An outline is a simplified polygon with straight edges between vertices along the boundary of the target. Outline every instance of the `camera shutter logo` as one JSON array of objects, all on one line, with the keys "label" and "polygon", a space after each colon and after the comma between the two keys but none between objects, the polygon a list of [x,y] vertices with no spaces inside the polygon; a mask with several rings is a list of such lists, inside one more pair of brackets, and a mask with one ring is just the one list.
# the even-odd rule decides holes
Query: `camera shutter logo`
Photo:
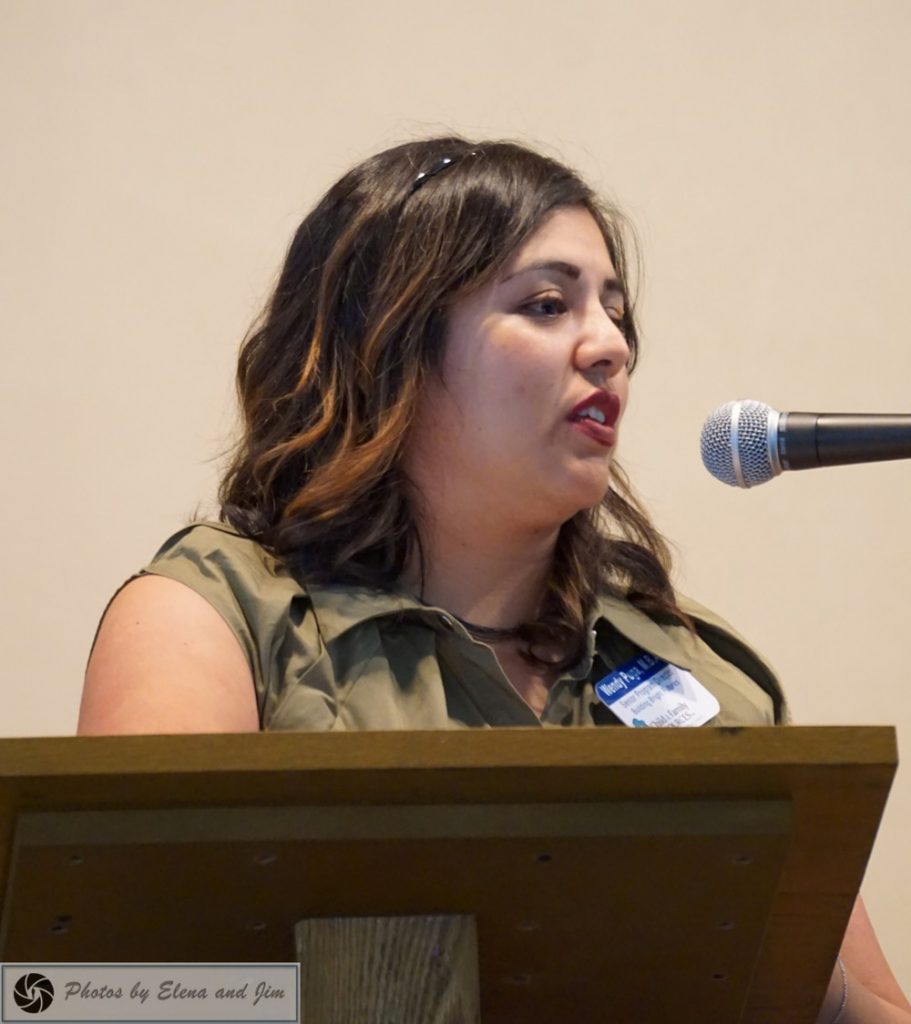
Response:
[{"label": "camera shutter logo", "polygon": [[52,1003],[54,996],[54,990],[52,982],[42,974],[35,972],[31,972],[20,977],[13,988],[13,998],[18,1007],[26,1012],[37,1014],[47,1009]]}]

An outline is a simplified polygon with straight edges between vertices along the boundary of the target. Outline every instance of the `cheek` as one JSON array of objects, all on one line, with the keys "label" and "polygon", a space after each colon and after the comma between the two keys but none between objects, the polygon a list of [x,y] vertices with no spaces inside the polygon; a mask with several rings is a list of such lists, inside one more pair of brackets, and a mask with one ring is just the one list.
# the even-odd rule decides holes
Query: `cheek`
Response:
[{"label": "cheek", "polygon": [[488,374],[477,378],[470,398],[475,420],[497,425],[510,425],[521,434],[540,418],[543,409],[548,401],[543,381],[530,374],[528,366],[509,360],[491,362]]},{"label": "cheek", "polygon": [[559,406],[564,397],[566,367],[555,359],[556,346],[549,337],[547,345],[542,345],[539,339],[512,328],[508,331],[490,331],[476,338],[473,345],[460,344],[461,338],[447,350],[442,373],[449,399],[463,415],[463,433],[475,435],[491,427],[513,426],[515,430],[527,430]]},{"label": "cheek", "polygon": [[447,437],[451,437],[461,417],[454,405],[451,395],[438,379],[434,380],[426,384],[418,400],[409,432],[408,447],[414,452],[419,451],[425,456],[436,451]]},{"label": "cheek", "polygon": [[537,402],[551,393],[558,393],[565,377],[565,366],[556,358],[553,350],[556,346],[543,347],[537,339],[520,337],[500,347],[492,347],[486,354],[485,378],[489,386],[499,393],[529,398]]}]

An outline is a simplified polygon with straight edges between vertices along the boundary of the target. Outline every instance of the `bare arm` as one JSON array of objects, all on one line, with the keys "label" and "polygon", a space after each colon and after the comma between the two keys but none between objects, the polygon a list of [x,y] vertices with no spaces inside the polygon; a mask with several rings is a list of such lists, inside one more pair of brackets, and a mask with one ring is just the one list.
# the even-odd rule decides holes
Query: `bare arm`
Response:
[{"label": "bare arm", "polygon": [[209,603],[189,587],[168,578],[151,575],[134,580],[122,589],[107,610],[87,670],[78,725],[79,734],[171,733],[259,731],[259,721],[253,677],[242,648],[229,627]]},{"label": "bare arm", "polygon": [[[862,899],[858,898],[851,916],[842,946],[841,953],[847,976],[847,998],[844,1011],[838,1019],[838,1024],[911,1024],[911,1007],[888,965],[877,939]],[[836,965],[822,1009],[817,1019],[817,1024],[832,1024],[842,1003],[844,984],[840,969]]]}]

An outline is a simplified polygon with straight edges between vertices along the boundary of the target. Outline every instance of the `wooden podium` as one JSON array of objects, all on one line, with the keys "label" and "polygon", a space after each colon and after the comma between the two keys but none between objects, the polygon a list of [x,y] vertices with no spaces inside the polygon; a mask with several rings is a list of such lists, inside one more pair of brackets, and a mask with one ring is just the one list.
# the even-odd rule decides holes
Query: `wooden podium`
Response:
[{"label": "wooden podium", "polygon": [[464,914],[476,922],[481,1015],[485,1024],[554,1023],[813,1024],[861,880],[897,763],[894,731],[887,727],[788,727],[737,729],[517,729],[382,733],[19,739],[0,740],[0,960],[35,963],[123,961],[254,962],[295,960],[294,927],[307,919]]}]

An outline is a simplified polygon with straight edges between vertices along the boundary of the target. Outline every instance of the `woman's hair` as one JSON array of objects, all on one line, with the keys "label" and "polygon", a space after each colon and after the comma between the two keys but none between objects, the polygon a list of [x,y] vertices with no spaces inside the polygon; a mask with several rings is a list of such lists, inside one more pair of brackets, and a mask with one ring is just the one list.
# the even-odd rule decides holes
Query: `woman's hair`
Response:
[{"label": "woman's hair", "polygon": [[[405,474],[403,453],[423,386],[441,368],[448,311],[457,300],[490,281],[550,212],[562,207],[583,207],[596,219],[621,284],[628,284],[628,262],[623,243],[626,222],[568,167],[518,144],[442,137],[399,145],[359,163],[334,185],[297,229],[272,297],[242,346],[236,379],[245,429],[220,487],[221,518],[273,551],[302,579],[359,584],[381,589],[393,587],[412,557],[422,558],[413,491]],[[586,624],[599,591],[622,593],[646,611],[686,621],[672,594],[668,548],[633,495],[620,467],[613,463],[611,486],[601,506],[578,513],[561,527],[547,591],[537,620],[523,625],[519,633],[530,661],[569,667],[584,650]],[[630,299],[623,328],[634,362],[638,342]],[[545,649],[565,652],[556,664],[533,653]]]}]

